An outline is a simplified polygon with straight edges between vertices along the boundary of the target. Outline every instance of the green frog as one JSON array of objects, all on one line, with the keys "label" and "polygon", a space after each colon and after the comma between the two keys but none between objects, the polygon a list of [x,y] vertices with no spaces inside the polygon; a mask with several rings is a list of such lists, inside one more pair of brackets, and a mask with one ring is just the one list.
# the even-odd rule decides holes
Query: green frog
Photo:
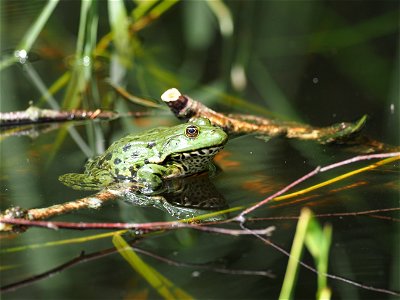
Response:
[{"label": "green frog", "polygon": [[220,128],[212,125],[207,118],[198,118],[192,122],[170,127],[162,127],[153,129],[137,135],[130,134],[113,143],[103,154],[88,161],[83,174],[69,173],[59,177],[59,181],[72,188],[82,190],[99,190],[114,183],[125,182],[138,182],[142,192],[150,192],[162,186],[162,179],[181,177],[203,172],[213,168],[212,159],[224,146],[228,138],[226,133]]}]

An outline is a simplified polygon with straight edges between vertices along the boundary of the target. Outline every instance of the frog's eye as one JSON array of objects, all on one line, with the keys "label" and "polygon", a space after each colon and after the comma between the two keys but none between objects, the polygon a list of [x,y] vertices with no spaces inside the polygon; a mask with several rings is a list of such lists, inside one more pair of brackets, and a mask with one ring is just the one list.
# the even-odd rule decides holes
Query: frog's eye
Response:
[{"label": "frog's eye", "polygon": [[197,126],[193,125],[188,125],[190,126],[187,126],[185,131],[185,135],[190,138],[194,138],[198,136],[199,132],[199,128]]}]

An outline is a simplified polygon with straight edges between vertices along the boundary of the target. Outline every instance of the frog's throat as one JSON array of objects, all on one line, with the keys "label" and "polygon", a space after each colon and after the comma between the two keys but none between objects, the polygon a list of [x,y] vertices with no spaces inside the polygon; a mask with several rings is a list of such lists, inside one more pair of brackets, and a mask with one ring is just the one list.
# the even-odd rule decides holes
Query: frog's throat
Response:
[{"label": "frog's throat", "polygon": [[194,157],[203,157],[201,156],[211,157],[215,156],[217,153],[223,149],[223,146],[214,146],[216,147],[202,148],[187,152],[177,152],[170,155],[169,156],[171,159],[176,160],[182,160]]}]

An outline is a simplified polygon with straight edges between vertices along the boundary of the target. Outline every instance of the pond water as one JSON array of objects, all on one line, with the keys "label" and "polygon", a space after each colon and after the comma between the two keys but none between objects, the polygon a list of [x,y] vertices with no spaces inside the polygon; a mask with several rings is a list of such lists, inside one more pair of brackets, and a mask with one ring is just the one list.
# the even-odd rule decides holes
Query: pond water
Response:
[{"label": "pond water", "polygon": [[[29,127],[1,127],[0,150],[0,211],[16,205],[25,209],[47,207],[90,196],[93,192],[72,190],[57,181],[61,174],[80,171],[90,155],[103,152],[112,142],[127,134],[163,125],[169,126],[180,123],[168,110],[153,109],[134,104],[116,94],[107,82],[112,81],[136,96],[155,100],[168,88],[176,87],[218,111],[250,114],[304,122],[316,126],[325,126],[344,121],[355,121],[366,113],[369,117],[363,134],[387,144],[399,145],[398,27],[399,5],[394,2],[318,2],[224,1],[209,5],[200,1],[172,3],[163,1],[140,12],[132,3],[125,3],[133,26],[128,39],[113,26],[123,26],[125,18],[109,21],[110,10],[120,11],[119,1],[110,1],[111,9],[105,2],[60,1],[33,45],[27,64],[1,65],[1,112],[25,110],[30,103],[43,108],[52,107],[44,98],[52,98],[62,108],[107,109],[122,113],[120,118],[110,121],[93,121]],[[363,287],[333,279],[327,279],[334,299],[392,299],[391,292],[400,292],[399,231],[399,165],[396,161],[290,199],[270,202],[249,216],[265,219],[245,224],[252,228],[276,227],[269,241],[289,252],[292,246],[299,214],[304,207],[310,208],[321,225],[330,224],[333,230],[328,273],[360,283]],[[360,155],[359,148],[342,145],[326,145],[280,137],[265,141],[254,134],[231,138],[215,160],[219,170],[211,178],[200,176],[176,184],[187,186],[188,196],[168,194],[170,201],[154,207],[133,204],[120,199],[106,202],[100,209],[84,209],[52,218],[53,221],[84,222],[132,222],[139,223],[176,220],[179,214],[193,216],[229,208],[233,210],[218,216],[219,220],[235,216],[239,210],[264,199],[316,168]],[[31,228],[20,234],[1,233],[1,273],[2,299],[103,299],[164,298],[116,251],[111,237],[90,238],[109,231]],[[278,299],[288,261],[287,255],[252,235],[234,236],[186,229],[152,233],[136,240],[133,234],[124,234],[145,264],[169,280],[174,291],[181,290],[195,299]],[[18,47],[47,2],[1,1],[2,63]],[[295,290],[295,299],[314,299],[317,288],[317,274],[300,267]],[[371,164],[374,160],[352,164],[317,175],[292,190],[300,190]],[[95,53],[88,68],[81,66],[76,54]],[[305,249],[302,261],[314,267],[313,257]],[[145,116],[133,118],[122,114],[129,112],[151,112]],[[110,26],[119,38],[106,44]],[[240,229],[236,223],[222,225],[231,229]],[[212,206],[202,193],[213,196]],[[84,46],[79,50],[79,30]],[[86,21],[79,18],[87,10]],[[153,9],[152,18],[145,14]],[[232,19],[233,33],[229,28]]]}]

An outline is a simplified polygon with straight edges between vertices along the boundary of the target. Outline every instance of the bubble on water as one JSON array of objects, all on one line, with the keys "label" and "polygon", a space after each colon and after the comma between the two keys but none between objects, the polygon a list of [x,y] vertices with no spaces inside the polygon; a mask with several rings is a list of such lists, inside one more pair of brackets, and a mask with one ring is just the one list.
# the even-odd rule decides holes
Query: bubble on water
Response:
[{"label": "bubble on water", "polygon": [[312,80],[313,83],[316,84],[320,81],[319,80],[317,77],[314,77]]},{"label": "bubble on water", "polygon": [[84,56],[82,60],[83,67],[84,66],[86,67],[90,66],[91,62],[91,58],[88,56]]},{"label": "bubble on water", "polygon": [[193,271],[192,273],[192,277],[199,277],[200,276],[200,272],[198,271]]},{"label": "bubble on water", "polygon": [[23,64],[28,60],[28,54],[26,50],[24,49],[20,49],[22,50],[16,50],[14,53],[15,57],[17,57],[18,58],[20,63]]},{"label": "bubble on water", "polygon": [[395,108],[395,106],[392,102],[390,105],[390,113],[393,114],[394,114]]}]

